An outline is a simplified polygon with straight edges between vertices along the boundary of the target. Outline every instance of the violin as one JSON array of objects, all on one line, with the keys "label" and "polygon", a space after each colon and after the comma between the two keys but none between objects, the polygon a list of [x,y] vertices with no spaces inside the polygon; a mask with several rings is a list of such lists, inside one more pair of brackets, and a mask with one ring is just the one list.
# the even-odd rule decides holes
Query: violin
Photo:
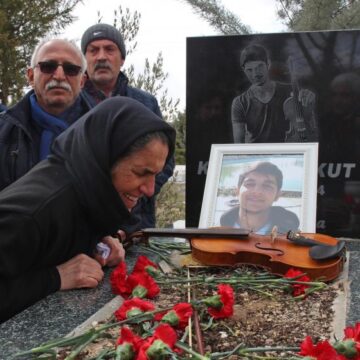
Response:
[{"label": "violin", "polygon": [[313,110],[312,106],[303,107],[299,100],[299,96],[300,88],[297,80],[294,74],[294,64],[293,59],[289,56],[288,65],[290,74],[292,90],[292,96],[285,101],[283,108],[285,117],[289,122],[289,129],[286,133],[286,142],[306,142],[317,141],[317,134]]},{"label": "violin", "polygon": [[193,258],[205,265],[218,266],[235,266],[240,264],[253,265],[264,268],[274,274],[283,275],[291,268],[296,268],[304,272],[313,280],[317,279],[327,282],[336,279],[342,271],[346,257],[345,243],[325,234],[303,233],[290,231],[284,235],[278,235],[275,230],[269,235],[259,235],[244,229],[220,227],[203,229],[194,228],[176,229],[147,229],[131,234],[130,238],[142,237],[147,238],[152,236],[181,237],[189,239]]}]

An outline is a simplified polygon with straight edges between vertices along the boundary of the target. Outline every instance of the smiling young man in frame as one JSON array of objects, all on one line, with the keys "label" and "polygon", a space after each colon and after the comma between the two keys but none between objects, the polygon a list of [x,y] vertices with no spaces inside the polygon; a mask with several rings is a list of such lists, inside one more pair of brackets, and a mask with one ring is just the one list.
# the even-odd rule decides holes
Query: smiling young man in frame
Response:
[{"label": "smiling young man in frame", "polygon": [[277,226],[279,233],[285,233],[290,230],[297,230],[299,226],[299,218],[292,212],[287,210],[280,206],[273,205],[279,198],[282,195],[283,175],[281,171],[277,166],[270,162],[257,162],[248,170],[239,176],[237,187],[237,195],[239,202],[239,206],[234,207],[223,214],[220,219],[221,226],[228,226],[248,229],[258,234],[265,235],[270,234],[274,226]]}]

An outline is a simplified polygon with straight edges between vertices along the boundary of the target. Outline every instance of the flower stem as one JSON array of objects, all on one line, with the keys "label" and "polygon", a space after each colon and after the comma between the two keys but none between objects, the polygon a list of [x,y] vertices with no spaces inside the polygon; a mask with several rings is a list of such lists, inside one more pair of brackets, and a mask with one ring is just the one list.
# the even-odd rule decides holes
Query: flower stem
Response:
[{"label": "flower stem", "polygon": [[100,334],[101,333],[97,332],[91,335],[92,336],[85,337],[85,341],[79,344],[77,348],[72,351],[65,359],[66,360],[74,360],[81,351],[89,344],[97,338]]},{"label": "flower stem", "polygon": [[177,341],[175,345],[178,348],[185,351],[186,352],[191,355],[196,359],[201,360],[208,360],[211,358],[202,355],[197,352],[193,350],[185,344],[179,341]]},{"label": "flower stem", "polygon": [[296,352],[294,351],[299,351],[299,347],[257,347],[253,348],[245,348],[241,349],[236,353],[241,356],[246,356],[255,359],[260,360],[264,359],[269,360],[276,360],[279,358],[277,357],[273,357],[265,356],[267,357],[257,355],[253,355],[250,353],[259,352],[268,352],[291,351]]},{"label": "flower stem", "polygon": [[74,337],[70,338],[63,338],[55,340],[53,340],[47,343],[45,343],[35,348],[22,352],[15,354],[14,357],[18,357],[31,354],[41,353],[45,353],[50,349],[57,347],[64,347],[73,345],[79,343],[81,339],[85,337],[87,333]]},{"label": "flower stem", "polygon": [[31,354],[40,354],[49,353],[49,350],[53,348],[63,347],[77,345],[77,348],[65,359],[68,360],[75,359],[75,356],[87,345],[98,337],[106,330],[110,328],[128,323],[140,322],[149,320],[149,316],[161,312],[167,311],[172,309],[172,307],[168,307],[166,308],[160,309],[149,312],[137,315],[125,320],[103,325],[96,328],[92,328],[80,335],[73,337],[68,337],[62,338],[55,340],[50,341],[39,346],[35,348],[22,352],[15,354],[13,358]]}]

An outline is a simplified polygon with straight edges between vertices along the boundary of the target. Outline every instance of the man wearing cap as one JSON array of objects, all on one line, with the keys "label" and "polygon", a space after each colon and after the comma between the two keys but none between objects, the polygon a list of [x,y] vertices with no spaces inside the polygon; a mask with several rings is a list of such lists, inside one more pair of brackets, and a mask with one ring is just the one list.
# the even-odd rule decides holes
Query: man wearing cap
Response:
[{"label": "man wearing cap", "polygon": [[[120,32],[114,26],[99,23],[88,28],[84,33],[81,40],[81,49],[87,60],[87,78],[82,93],[85,99],[93,106],[109,97],[116,96],[123,96],[130,97],[140,102],[160,117],[162,117],[158,103],[155,97],[149,93],[128,85],[128,79],[121,69],[124,63],[126,55],[126,50],[123,38]],[[140,208],[138,210],[141,215],[141,228],[155,227],[155,196],[149,198],[143,197],[139,203]],[[162,172],[156,177],[156,183],[155,194],[157,194],[168,179],[172,175],[175,163],[173,159],[168,161]]]},{"label": "man wearing cap", "polygon": [[27,78],[33,90],[29,91],[19,102],[5,111],[0,113],[0,190],[16,180],[30,170],[34,165],[47,156],[53,139],[86,112],[90,110],[91,106],[80,93],[85,80],[84,75],[86,68],[86,59],[74,42],[63,39],[48,39],[39,43],[32,56],[31,64],[27,71]]}]

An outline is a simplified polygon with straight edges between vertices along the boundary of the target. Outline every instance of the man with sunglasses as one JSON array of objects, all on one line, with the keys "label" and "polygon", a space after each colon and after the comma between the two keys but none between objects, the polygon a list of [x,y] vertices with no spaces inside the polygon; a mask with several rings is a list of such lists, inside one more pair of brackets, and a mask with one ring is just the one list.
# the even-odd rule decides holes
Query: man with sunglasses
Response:
[{"label": "man with sunglasses", "polygon": [[[87,61],[87,69],[86,73],[87,77],[82,93],[88,102],[93,106],[110,97],[115,96],[123,96],[130,97],[140,102],[147,107],[157,115],[162,117],[157,100],[153,95],[140,89],[135,88],[129,85],[127,76],[121,70],[125,60],[126,54],[126,47],[121,33],[113,26],[107,24],[99,23],[88,28],[84,33],[81,40],[81,49],[85,56]],[[155,227],[155,196],[149,198],[143,197],[139,203],[142,222],[141,227],[146,228],[151,227]],[[159,192],[161,188],[172,174],[176,162],[172,158],[166,165],[161,173],[157,175],[155,194]]]},{"label": "man with sunglasses", "polygon": [[[32,55],[31,64],[27,71],[27,76],[29,83],[33,89],[29,92],[16,104],[5,112],[0,113],[0,190],[6,187],[29,171],[36,164],[48,156],[53,140],[79,118],[92,108],[80,92],[85,80],[86,60],[80,49],[73,42],[62,39],[53,39],[40,42]],[[106,244],[109,251],[107,259],[103,259],[99,253],[95,255],[101,265],[116,265],[124,256],[124,251],[118,240],[108,235],[102,240],[102,245]],[[118,236],[125,236],[120,230]]]},{"label": "man with sunglasses", "polygon": [[0,189],[2,189],[22,176],[37,163],[48,155],[53,139],[92,107],[80,93],[85,80],[84,75],[86,68],[86,60],[78,47],[70,41],[62,39],[51,39],[39,43],[32,56],[31,65],[27,70],[27,77],[32,89],[17,103],[4,112],[0,113]]}]

